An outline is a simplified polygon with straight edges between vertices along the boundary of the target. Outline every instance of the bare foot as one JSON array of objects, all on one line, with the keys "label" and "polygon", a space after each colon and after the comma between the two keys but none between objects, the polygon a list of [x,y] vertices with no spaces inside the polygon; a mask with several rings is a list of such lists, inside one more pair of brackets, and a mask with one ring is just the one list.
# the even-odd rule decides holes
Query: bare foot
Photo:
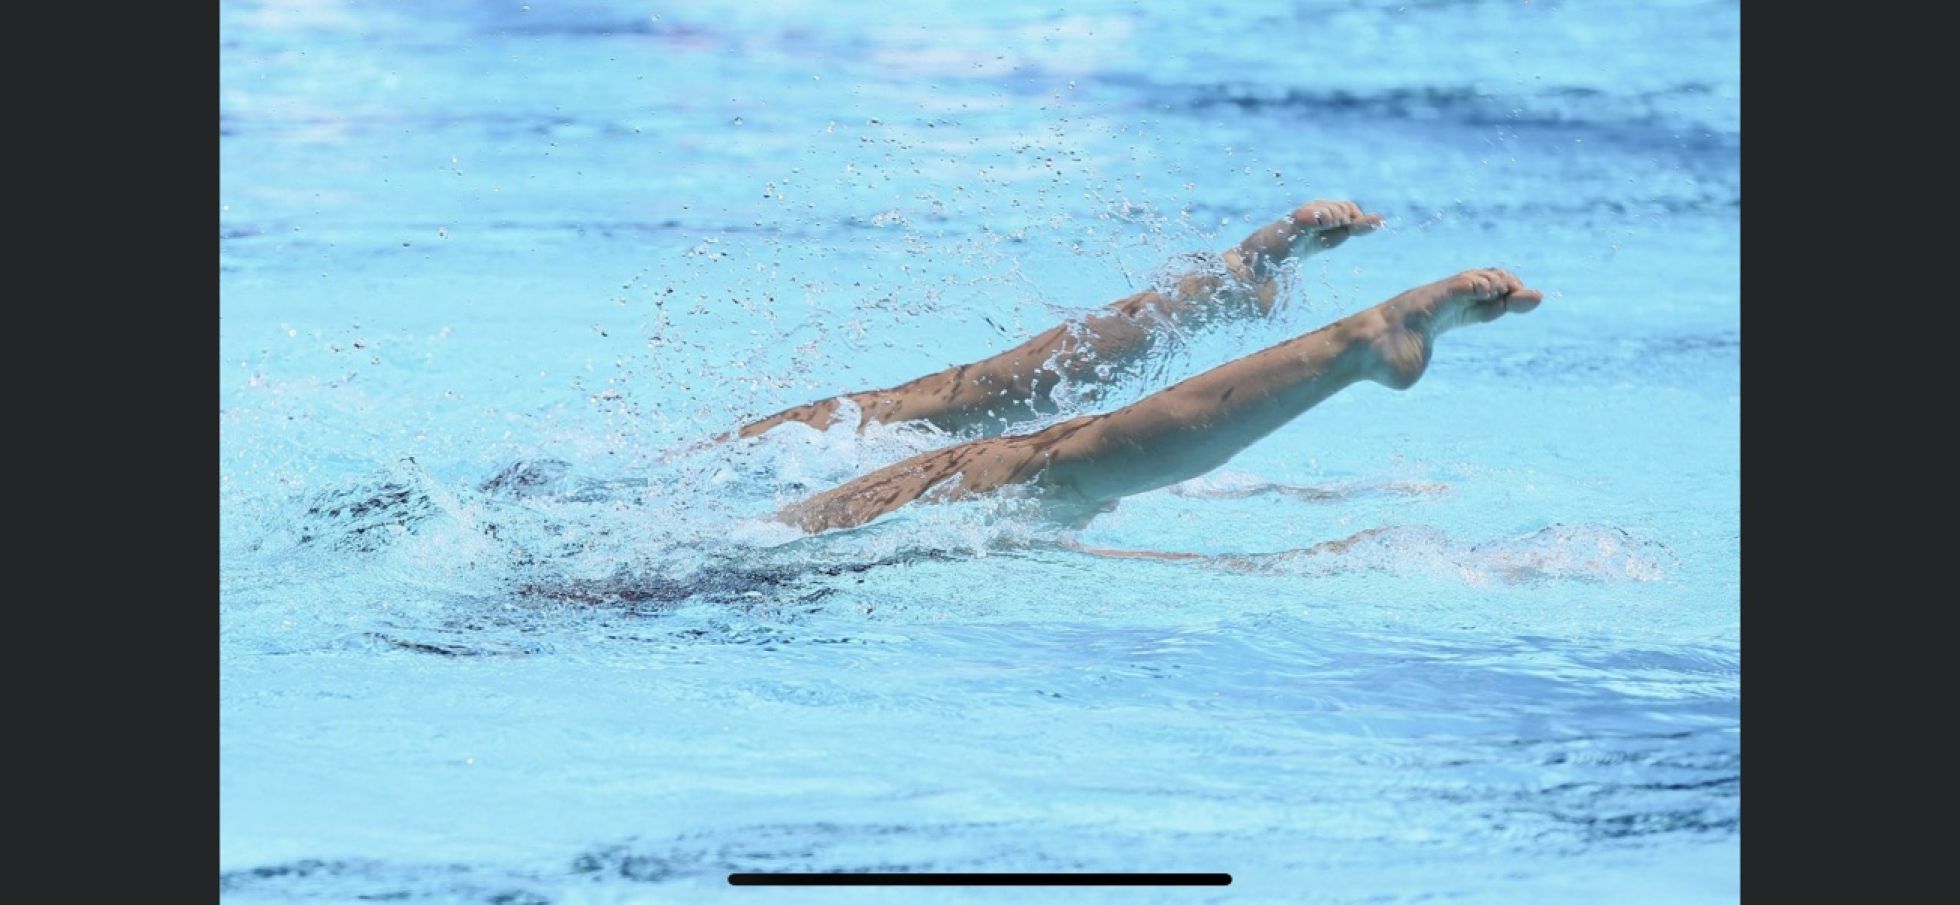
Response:
[{"label": "bare foot", "polygon": [[1293,257],[1305,258],[1339,245],[1352,236],[1373,232],[1384,224],[1383,217],[1377,213],[1365,213],[1352,201],[1317,200],[1302,205],[1285,217],[1255,232],[1226,254],[1227,262],[1235,268],[1243,266],[1246,270],[1240,278],[1257,282],[1269,279],[1278,263]]},{"label": "bare foot", "polygon": [[1338,246],[1353,236],[1368,234],[1380,228],[1385,221],[1380,213],[1365,213],[1355,202],[1343,200],[1316,200],[1302,205],[1290,214],[1288,219],[1298,231],[1293,240],[1293,254],[1304,257]]},{"label": "bare foot", "polygon": [[1452,277],[1411,290],[1381,304],[1374,310],[1382,317],[1369,345],[1382,359],[1373,377],[1378,382],[1396,389],[1407,389],[1421,377],[1431,358],[1435,337],[1458,327],[1489,322],[1508,313],[1524,313],[1536,308],[1543,300],[1543,293],[1525,287],[1520,279],[1506,271],[1492,268],[1465,271]]}]

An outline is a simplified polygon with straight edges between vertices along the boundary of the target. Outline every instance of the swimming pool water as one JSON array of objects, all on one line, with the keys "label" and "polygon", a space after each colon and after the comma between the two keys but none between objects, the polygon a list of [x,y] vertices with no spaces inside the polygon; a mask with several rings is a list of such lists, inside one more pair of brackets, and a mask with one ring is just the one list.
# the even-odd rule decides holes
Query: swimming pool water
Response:
[{"label": "swimming pool water", "polygon": [[[1228,870],[1226,889],[1037,892],[1039,901],[1698,901],[1736,898],[1740,824],[1740,101],[1737,3],[1675,3],[908,4],[361,3],[321,0],[220,6],[220,890],[228,901],[919,901],[908,891],[729,889],[729,870]],[[1290,305],[1275,318],[1189,338],[1118,402],[1467,267],[1505,266],[1551,296],[1538,312],[1447,335],[1418,387],[1348,389],[1202,480],[1127,500],[1079,535],[1092,546],[1208,553],[1200,562],[1102,559],[1055,546],[1062,533],[1006,501],[908,509],[860,531],[800,541],[759,519],[779,503],[948,440],[917,429],[777,430],[760,443],[690,451],[690,442],[792,403],[906,379],[1003,349],[1062,317],[1138,290],[1182,253],[1217,249],[1310,198],[1355,198],[1391,225],[1300,267]],[[933,900],[1027,900],[1024,892],[973,890]],[[1343,555],[1309,548],[1380,527]],[[528,480],[485,484],[518,462]]]}]

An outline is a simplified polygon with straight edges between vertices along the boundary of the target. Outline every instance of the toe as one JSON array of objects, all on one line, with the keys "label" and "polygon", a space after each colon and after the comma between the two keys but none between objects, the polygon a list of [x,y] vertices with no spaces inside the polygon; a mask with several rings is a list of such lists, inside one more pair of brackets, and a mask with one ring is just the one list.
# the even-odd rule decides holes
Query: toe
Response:
[{"label": "toe", "polygon": [[1354,219],[1343,206],[1343,202],[1319,200],[1303,205],[1293,213],[1292,218],[1295,224],[1305,229],[1318,232],[1343,227],[1350,223]]}]

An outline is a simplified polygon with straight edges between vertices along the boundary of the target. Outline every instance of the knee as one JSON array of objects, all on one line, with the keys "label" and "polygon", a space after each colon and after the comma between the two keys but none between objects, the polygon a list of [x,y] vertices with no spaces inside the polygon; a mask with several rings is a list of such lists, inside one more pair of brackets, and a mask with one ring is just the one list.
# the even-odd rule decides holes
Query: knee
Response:
[{"label": "knee", "polygon": [[1039,444],[1045,458],[1052,461],[1073,462],[1092,460],[1101,455],[1106,439],[1101,428],[1105,415],[1084,415],[1053,425],[1032,436]]}]

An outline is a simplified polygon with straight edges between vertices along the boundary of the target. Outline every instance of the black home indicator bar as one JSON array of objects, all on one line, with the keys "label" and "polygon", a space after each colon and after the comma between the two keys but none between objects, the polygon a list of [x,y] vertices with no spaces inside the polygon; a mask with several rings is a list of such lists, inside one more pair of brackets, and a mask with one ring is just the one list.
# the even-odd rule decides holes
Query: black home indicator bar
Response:
[{"label": "black home indicator bar", "polygon": [[843,873],[733,873],[728,876],[729,884],[735,886],[1229,886],[1232,875],[1225,873],[882,873],[847,872]]}]

